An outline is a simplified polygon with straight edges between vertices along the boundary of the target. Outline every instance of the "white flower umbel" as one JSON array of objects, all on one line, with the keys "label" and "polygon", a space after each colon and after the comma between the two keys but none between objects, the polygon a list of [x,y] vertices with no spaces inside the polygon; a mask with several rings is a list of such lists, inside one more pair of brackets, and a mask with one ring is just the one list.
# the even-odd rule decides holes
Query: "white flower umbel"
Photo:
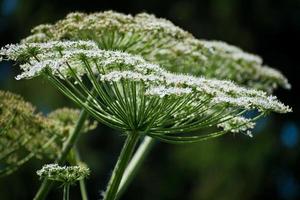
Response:
[{"label": "white flower umbel", "polygon": [[189,33],[185,31],[166,19],[162,19],[146,13],[140,13],[135,16],[109,11],[89,14],[75,12],[70,14],[63,19],[52,25],[48,24],[38,26],[32,30],[32,35],[22,41],[25,44],[36,42],[46,42],[58,40],[94,40],[101,49],[119,50],[142,56],[148,61],[161,64],[165,68],[174,72],[189,73],[189,74],[200,75],[211,78],[224,79],[230,79],[240,84],[264,90],[270,93],[278,87],[290,88],[290,85],[285,77],[278,71],[272,68],[268,69],[262,65],[263,61],[259,56],[245,52],[239,48],[220,41],[214,41],[198,40]]},{"label": "white flower umbel", "polygon": [[232,80],[242,85],[250,86],[255,88],[264,90],[270,93],[279,86],[288,89],[291,87],[287,80],[279,71],[269,67],[264,66],[262,59],[258,56],[243,51],[239,48],[225,43],[226,42],[212,41],[198,40],[194,38],[187,38],[186,40],[171,42],[172,45],[156,50],[150,54],[150,57],[145,57],[152,61],[161,63],[166,68],[175,72],[182,72],[197,75],[202,75],[209,78],[226,79]]},{"label": "white flower umbel", "polygon": [[255,125],[255,123],[249,119],[242,117],[230,117],[231,119],[223,123],[218,124],[218,127],[220,127],[224,129],[225,130],[229,131],[233,133],[237,133],[240,132],[244,133],[250,137],[252,137],[251,129],[253,129]]},{"label": "white flower umbel", "polygon": [[40,62],[36,61],[33,61],[29,64],[20,65],[20,69],[21,67],[24,71],[24,72],[16,77],[16,80],[24,79],[26,78],[30,78],[34,76],[36,76],[36,74],[41,74],[42,71],[46,68],[50,66],[51,66],[51,69],[55,71],[58,69],[62,70],[61,67],[66,62],[62,59],[58,59],[56,60],[44,60]]},{"label": "white flower umbel", "polygon": [[62,183],[65,184],[73,184],[78,181],[85,178],[90,174],[90,170],[87,167],[83,166],[60,166],[57,164],[48,164],[43,166],[43,168],[37,171],[37,175],[41,177],[41,178],[45,178],[53,181],[57,181]]},{"label": "white flower umbel", "polygon": [[[266,92],[240,87],[232,82],[180,74],[176,74],[166,71],[159,65],[147,62],[142,57],[123,52],[99,49],[95,43],[87,41],[70,42],[66,41],[63,42],[52,42],[48,44],[42,43],[34,43],[26,49],[24,44],[12,45],[2,49],[2,53],[5,57],[17,60],[25,54],[27,55],[27,62],[20,67],[24,72],[16,78],[32,78],[40,75],[44,75],[67,96],[85,109],[98,120],[112,127],[123,131],[136,130],[144,134],[171,142],[197,141],[203,139],[203,135],[193,137],[175,134],[191,132],[209,127],[225,127],[220,125],[234,117],[239,117],[244,113],[251,110],[258,110],[263,115],[271,111],[282,113],[290,112],[292,110],[280,102],[273,96],[268,96]],[[94,92],[89,91],[90,86],[94,87]],[[232,130],[243,130],[236,127],[232,127]],[[38,49],[38,51],[32,51],[32,47]],[[222,134],[231,130],[225,129]],[[212,134],[219,130],[212,130]],[[256,121],[256,117],[250,120]]]},{"label": "white flower umbel", "polygon": [[85,166],[60,166],[57,164],[47,164],[49,165],[44,165],[43,168],[37,171],[37,175],[45,179],[62,183],[64,187],[63,192],[63,200],[69,200],[69,191],[70,185],[74,184],[78,181],[85,179],[90,174],[90,170]]},{"label": "white flower umbel", "polygon": [[82,49],[89,50],[98,49],[98,48],[95,42],[89,41],[67,41],[63,42],[57,41],[49,41],[51,42],[41,43],[32,43],[20,44],[14,45],[16,44],[11,44],[7,45],[0,50],[0,55],[5,55],[9,56],[8,59],[14,60],[21,59],[25,57],[27,58],[33,56],[37,54],[50,53],[54,50],[55,48],[57,53],[61,50],[67,49],[71,50]]},{"label": "white flower umbel", "polygon": [[177,95],[179,96],[184,94],[188,94],[192,93],[192,89],[190,88],[186,88],[172,87],[158,86],[156,87],[150,87],[150,88],[146,90],[145,95],[155,96],[156,95],[162,98],[163,97],[173,95]]},{"label": "white flower umbel", "polygon": [[208,41],[202,40],[202,44],[212,52],[215,53],[221,52],[222,54],[230,56],[234,59],[239,60],[244,60],[250,62],[255,62],[259,64],[262,64],[262,59],[258,56],[244,52],[239,48],[231,45],[228,45],[227,43],[220,41]]}]

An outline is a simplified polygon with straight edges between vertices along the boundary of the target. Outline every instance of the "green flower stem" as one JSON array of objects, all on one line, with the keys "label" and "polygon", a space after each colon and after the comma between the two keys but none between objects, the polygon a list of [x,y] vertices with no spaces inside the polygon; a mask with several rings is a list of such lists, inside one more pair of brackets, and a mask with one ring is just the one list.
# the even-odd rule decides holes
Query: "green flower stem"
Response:
[{"label": "green flower stem", "polygon": [[46,179],[44,179],[40,187],[33,200],[44,200],[46,197],[53,184],[54,183]]},{"label": "green flower stem", "polygon": [[[82,110],[80,114],[79,118],[73,131],[70,135],[64,146],[61,154],[57,160],[56,161],[57,164],[63,164],[68,154],[76,142],[80,134],[81,129],[84,124],[85,120],[86,120],[88,115],[86,111]],[[44,200],[46,196],[51,188],[53,183],[50,181],[45,179],[41,185],[39,189],[34,198],[34,200]]]},{"label": "green flower stem", "polygon": [[[67,159],[67,160],[71,165],[75,165],[79,166],[83,164],[81,160],[79,152],[77,147],[75,146],[74,146],[71,151]],[[88,200],[88,197],[86,188],[85,179],[80,179],[79,181],[80,185],[80,189],[82,200]]]},{"label": "green flower stem", "polygon": [[151,138],[152,137],[145,136],[145,137],[133,156],[124,173],[120,184],[118,190],[117,194],[116,199],[119,199],[127,188],[131,182],[137,172],[148,155],[150,151],[155,143],[155,139]]},{"label": "green flower stem", "polygon": [[69,200],[69,191],[70,185],[69,184],[65,184],[64,186],[63,193],[63,200]]},{"label": "green flower stem", "polygon": [[128,133],[125,143],[122,149],[119,157],[114,169],[111,177],[109,181],[107,189],[104,196],[104,200],[115,200],[119,186],[120,183],[125,170],[130,160],[136,145],[139,139],[139,134],[136,132],[130,132],[132,133]]},{"label": "green flower stem", "polygon": [[[82,196],[82,200],[88,200],[88,197],[86,187],[85,180],[83,179],[82,178],[79,182],[80,186],[81,196]],[[81,161],[80,155],[77,148],[72,148],[74,149],[75,157],[75,161],[77,165],[79,165]]]},{"label": "green flower stem", "polygon": [[66,160],[67,156],[74,145],[76,144],[77,140],[78,139],[82,128],[88,116],[87,112],[84,110],[82,110],[80,114],[79,118],[76,124],[75,128],[73,132],[69,137],[64,146],[61,154],[57,161],[58,165],[63,164],[64,161]]},{"label": "green flower stem", "polygon": [[86,180],[82,179],[79,181],[81,194],[82,200],[88,200],[88,195],[87,194],[85,181]]}]

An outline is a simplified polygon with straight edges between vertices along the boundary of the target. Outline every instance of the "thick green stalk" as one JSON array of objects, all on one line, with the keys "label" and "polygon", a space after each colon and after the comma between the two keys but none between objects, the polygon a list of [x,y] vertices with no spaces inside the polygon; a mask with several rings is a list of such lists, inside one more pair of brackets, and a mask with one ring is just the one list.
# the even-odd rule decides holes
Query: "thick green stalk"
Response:
[{"label": "thick green stalk", "polygon": [[145,137],[133,156],[124,173],[120,184],[118,190],[117,194],[116,199],[119,199],[127,188],[131,182],[137,172],[148,155],[153,146],[155,142],[155,141],[153,138],[146,136]]},{"label": "thick green stalk", "polygon": [[69,191],[70,185],[69,184],[65,184],[64,186],[63,193],[63,200],[69,200]]},{"label": "thick green stalk", "polygon": [[[69,136],[69,137],[64,146],[62,152],[59,157],[56,161],[57,164],[63,164],[68,154],[76,142],[80,134],[82,127],[84,124],[85,120],[86,120],[88,115],[86,111],[82,110],[80,114],[79,118],[73,131]],[[39,189],[34,198],[34,200],[44,200],[52,186],[53,183],[50,181],[46,179],[44,179],[42,184]]]},{"label": "thick green stalk", "polygon": [[119,186],[120,183],[125,170],[130,160],[136,145],[139,139],[139,134],[136,132],[131,132],[130,134],[129,132],[119,157],[114,169],[111,177],[108,184],[107,189],[104,195],[104,200],[115,200]]}]

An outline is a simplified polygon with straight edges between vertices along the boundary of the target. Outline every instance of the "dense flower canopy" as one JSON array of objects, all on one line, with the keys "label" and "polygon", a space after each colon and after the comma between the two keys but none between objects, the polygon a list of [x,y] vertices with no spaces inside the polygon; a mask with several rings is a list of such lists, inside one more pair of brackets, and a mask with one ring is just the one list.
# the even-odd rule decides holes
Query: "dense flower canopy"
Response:
[{"label": "dense flower canopy", "polygon": [[287,80],[279,71],[264,65],[262,59],[258,56],[243,51],[239,48],[219,41],[214,41],[198,40],[191,34],[174,25],[172,22],[146,13],[141,13],[134,16],[110,11],[90,14],[80,13],[71,13],[65,18],[52,25],[48,24],[38,26],[32,30],[32,35],[22,41],[23,43],[34,42],[44,42],[60,40],[94,40],[101,49],[118,50],[125,51],[134,54],[142,55],[148,61],[160,64],[165,68],[171,71],[176,72],[188,73],[212,78],[232,80],[240,84],[271,92],[279,86],[286,88],[291,88]]},{"label": "dense flower canopy", "polygon": [[[132,16],[109,11],[88,15],[81,13],[72,13],[62,20],[53,25],[43,25],[34,29],[32,35],[23,40],[21,44],[5,46],[0,52],[4,59],[14,60],[20,63],[20,67],[23,71],[16,79],[32,78],[38,76],[44,76],[52,82],[60,91],[86,110],[99,121],[113,128],[118,129],[126,133],[133,131],[169,142],[177,143],[184,142],[193,142],[221,135],[227,132],[245,132],[253,127],[256,120],[262,116],[270,112],[286,113],[292,110],[280,102],[276,98],[267,94],[279,85],[289,88],[287,80],[276,70],[263,66],[261,58],[244,52],[238,48],[221,42],[197,40],[190,34],[177,27],[170,22],[144,13]],[[251,118],[244,117],[246,113],[254,110],[258,111],[258,115]],[[249,87],[260,88],[265,90],[248,89]],[[242,87],[236,83],[248,86],[248,88]]]}]

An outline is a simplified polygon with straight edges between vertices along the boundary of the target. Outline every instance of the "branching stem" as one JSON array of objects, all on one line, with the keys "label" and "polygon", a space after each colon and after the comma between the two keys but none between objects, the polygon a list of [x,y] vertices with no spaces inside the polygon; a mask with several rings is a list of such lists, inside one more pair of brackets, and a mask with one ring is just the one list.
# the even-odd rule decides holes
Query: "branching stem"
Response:
[{"label": "branching stem", "polygon": [[155,139],[151,138],[152,137],[145,136],[145,137],[133,156],[131,160],[126,168],[119,186],[117,194],[116,199],[119,199],[127,188],[144,161],[155,143]]},{"label": "branching stem", "polygon": [[116,165],[114,169],[111,177],[109,181],[107,189],[104,196],[104,200],[115,200],[116,198],[118,189],[125,170],[131,158],[132,154],[139,139],[139,134],[136,132],[129,132],[124,145],[122,149]]}]

